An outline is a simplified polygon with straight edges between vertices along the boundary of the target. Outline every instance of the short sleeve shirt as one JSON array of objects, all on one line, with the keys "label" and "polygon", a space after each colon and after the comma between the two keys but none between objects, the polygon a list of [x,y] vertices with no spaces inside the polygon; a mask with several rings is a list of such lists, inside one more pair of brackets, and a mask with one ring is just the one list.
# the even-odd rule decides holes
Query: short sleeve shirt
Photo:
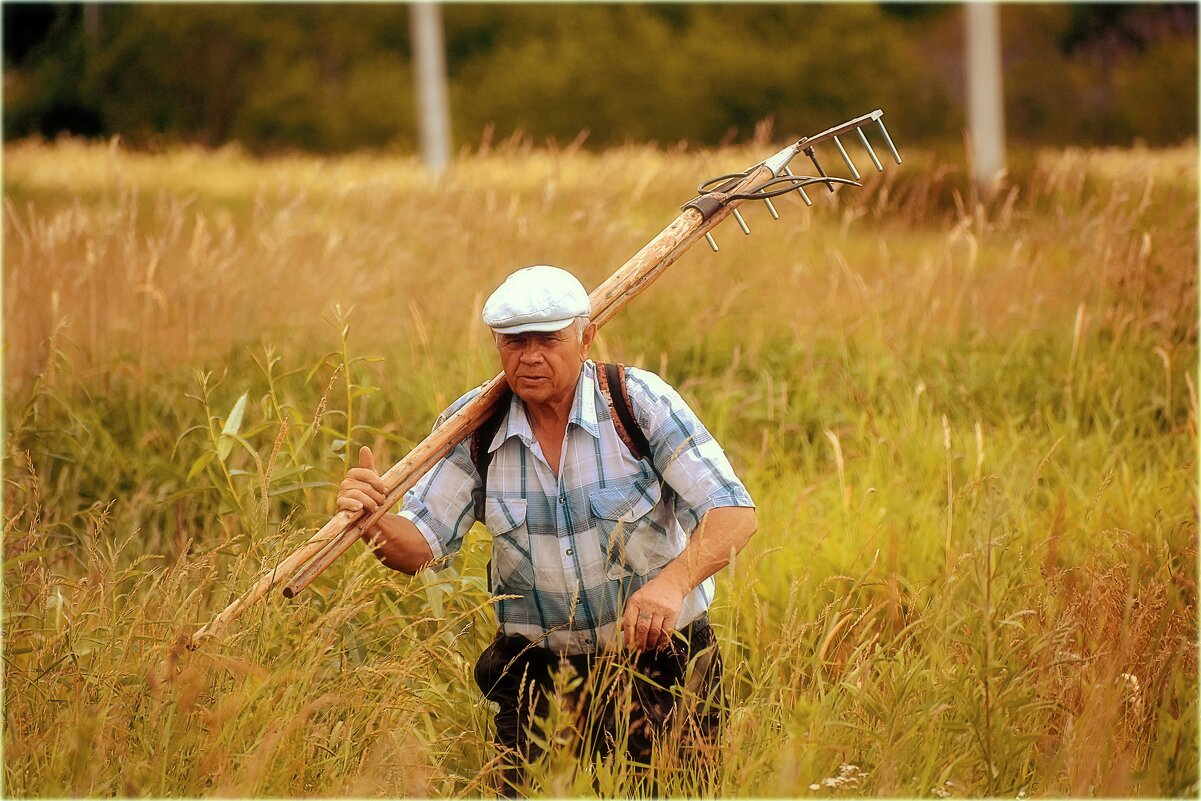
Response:
[{"label": "short sleeve shirt", "polygon": [[[650,443],[653,464],[635,458],[618,435],[593,362],[586,361],[580,374],[557,473],[548,466],[520,398],[512,396],[508,411],[491,442],[483,522],[492,536],[491,583],[496,596],[514,596],[495,601],[497,621],[505,634],[519,634],[544,647],[568,654],[587,653],[614,645],[625,600],[680,554],[705,513],[716,507],[753,507],[753,502],[720,446],[676,391],[657,375],[637,368],[626,368],[627,392],[636,421]],[[474,493],[480,482],[467,439],[430,470],[405,496],[400,514],[420,529],[436,559],[447,559],[457,551],[475,519]],[[712,602],[714,583],[710,577],[686,597],[677,625],[683,626],[702,614]],[[439,419],[435,427],[478,393],[475,389],[456,401]]]}]

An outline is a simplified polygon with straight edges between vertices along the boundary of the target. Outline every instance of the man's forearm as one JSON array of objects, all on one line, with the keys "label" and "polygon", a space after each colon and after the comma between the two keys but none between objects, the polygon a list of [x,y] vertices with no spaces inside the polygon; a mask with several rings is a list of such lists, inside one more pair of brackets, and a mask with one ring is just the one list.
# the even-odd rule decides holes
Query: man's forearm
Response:
[{"label": "man's forearm", "polygon": [[747,507],[718,507],[707,512],[693,533],[685,550],[662,570],[658,577],[677,586],[684,595],[729,564],[733,555],[741,551],[758,528],[755,509]]},{"label": "man's forearm", "polygon": [[411,521],[396,514],[385,514],[371,530],[362,536],[368,547],[374,546],[374,555],[387,567],[413,575],[432,561],[434,557],[429,545],[422,534]]}]

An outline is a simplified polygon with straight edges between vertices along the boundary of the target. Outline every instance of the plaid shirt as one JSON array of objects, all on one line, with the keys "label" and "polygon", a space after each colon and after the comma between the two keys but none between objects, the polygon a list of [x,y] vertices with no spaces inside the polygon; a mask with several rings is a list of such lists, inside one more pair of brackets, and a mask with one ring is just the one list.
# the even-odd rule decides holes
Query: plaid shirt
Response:
[{"label": "plaid shirt", "polygon": [[[583,365],[566,432],[558,476],[548,466],[520,399],[515,396],[492,442],[483,522],[492,535],[491,581],[496,596],[517,596],[496,601],[496,615],[503,633],[523,635],[536,643],[567,654],[588,653],[614,644],[625,600],[683,551],[687,538],[710,508],[754,505],[721,448],[676,391],[654,373],[627,367],[627,391],[635,417],[652,448],[654,467],[632,455],[617,434],[592,361]],[[425,537],[436,559],[445,559],[456,552],[475,519],[472,493],[481,483],[466,440],[441,461],[405,495],[400,515],[413,522]],[[714,583],[710,577],[685,598],[677,626],[682,627],[703,613],[712,602]],[[456,401],[439,419],[434,428],[479,392],[477,388]]]}]

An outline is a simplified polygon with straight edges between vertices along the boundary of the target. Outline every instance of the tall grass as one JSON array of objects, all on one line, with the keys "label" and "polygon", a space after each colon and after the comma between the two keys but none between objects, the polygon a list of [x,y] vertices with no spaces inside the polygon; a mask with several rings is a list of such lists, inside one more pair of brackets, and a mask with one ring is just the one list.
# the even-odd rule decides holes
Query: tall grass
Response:
[{"label": "tall grass", "polygon": [[[411,578],[388,572],[357,546],[295,603],[276,596],[246,612],[223,642],[188,652],[185,638],[326,520],[349,455],[362,443],[393,461],[421,438],[444,405],[498,369],[477,313],[487,292],[515,267],[542,261],[570,267],[591,287],[667,223],[698,180],[761,159],[758,148],[673,153],[631,147],[598,154],[534,149],[520,142],[462,158],[448,178],[434,183],[411,161],[378,157],[252,161],[235,150],[146,153],[70,142],[13,144],[5,153],[4,791],[10,795],[486,795],[496,761],[470,668],[494,631],[483,571],[490,543],[477,527],[450,570]],[[1040,152],[993,199],[975,197],[955,166],[922,152],[852,193],[781,203],[782,223],[750,207],[751,238],[722,226],[717,256],[696,248],[601,334],[593,355],[656,369],[680,388],[723,443],[759,505],[760,533],[721,579],[713,616],[725,656],[730,718],[716,787],[705,786],[667,751],[657,758],[666,792],[693,795],[1195,795],[1198,790],[1196,539],[1197,187],[1195,147],[1168,151]],[[534,793],[624,795],[634,787],[628,762],[584,766],[560,743],[530,773]],[[570,717],[553,708],[548,742],[570,740]]]}]

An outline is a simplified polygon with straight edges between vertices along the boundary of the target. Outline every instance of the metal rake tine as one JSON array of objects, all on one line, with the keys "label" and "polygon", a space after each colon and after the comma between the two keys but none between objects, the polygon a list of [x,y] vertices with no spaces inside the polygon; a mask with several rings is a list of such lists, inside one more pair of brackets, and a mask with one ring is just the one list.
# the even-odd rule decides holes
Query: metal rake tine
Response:
[{"label": "metal rake tine", "polygon": [[[803,200],[807,206],[811,206],[814,204],[805,191],[803,186],[797,186],[797,190],[800,194]],[[795,178],[796,176],[787,165],[783,169],[788,176]]]},{"label": "metal rake tine", "polygon": [[748,226],[737,208],[732,209],[732,214],[745,235],[750,235],[750,230]]},{"label": "metal rake tine", "polygon": [[851,160],[840,140],[838,136],[834,136],[833,140],[846,164],[850,170],[854,179],[857,181],[861,179],[861,176],[856,167]]},{"label": "metal rake tine", "polygon": [[770,198],[764,198],[764,201],[774,221],[775,220],[780,220],[779,215]]},{"label": "metal rake tine", "polygon": [[896,147],[883,122],[882,118],[877,118],[876,121],[885,140],[886,144],[895,160],[898,165],[902,164],[902,160]]},{"label": "metal rake tine", "polygon": [[715,240],[710,232],[706,232],[704,236],[711,248],[714,253],[718,252],[719,248]]},{"label": "metal rake tine", "polygon": [[[829,177],[818,160],[812,147],[812,145],[804,150],[805,154],[813,163],[820,176],[824,178]],[[834,194],[835,190],[833,184],[827,181],[827,187],[830,193]]]},{"label": "metal rake tine", "polygon": [[881,163],[875,153],[862,129],[863,128],[855,128],[875,167],[878,172],[882,172],[883,168]]}]

